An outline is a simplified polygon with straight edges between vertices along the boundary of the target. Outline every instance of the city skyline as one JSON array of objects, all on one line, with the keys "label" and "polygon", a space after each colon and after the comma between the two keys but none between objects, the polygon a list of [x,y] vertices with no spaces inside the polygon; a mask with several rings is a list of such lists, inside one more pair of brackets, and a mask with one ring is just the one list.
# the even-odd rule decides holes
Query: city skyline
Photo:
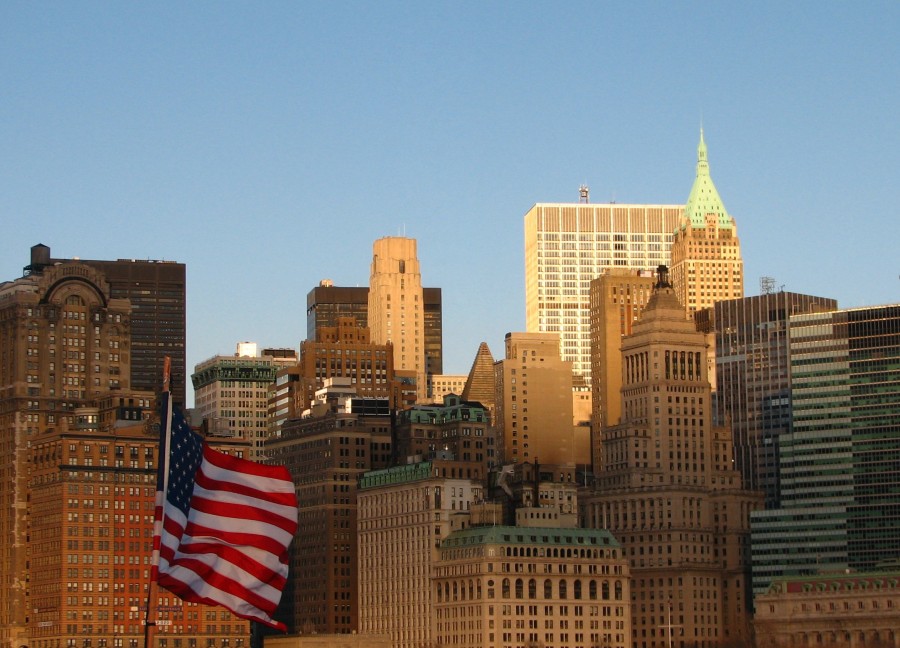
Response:
[{"label": "city skyline", "polygon": [[6,153],[2,167],[0,277],[20,277],[32,245],[48,244],[57,258],[175,260],[187,267],[187,369],[244,341],[296,348],[306,336],[305,295],[325,277],[340,286],[367,286],[372,242],[384,236],[405,235],[418,241],[423,284],[443,288],[445,373],[466,374],[482,341],[498,356],[506,333],[525,330],[523,217],[535,202],[578,202],[578,186],[587,183],[594,203],[684,204],[694,178],[697,139],[702,122],[717,189],[740,231],[746,296],[758,295],[760,276],[774,276],[776,288],[836,298],[841,309],[897,302],[899,285],[890,206],[900,203],[896,73],[888,63],[900,54],[893,32],[900,21],[900,5],[874,2],[864,7],[761,4],[746,6],[574,4],[560,10],[542,5],[268,5],[263,9],[228,5],[212,10],[199,6],[119,7],[97,4],[52,7],[9,2],[0,9],[0,78],[7,89],[0,126]]}]

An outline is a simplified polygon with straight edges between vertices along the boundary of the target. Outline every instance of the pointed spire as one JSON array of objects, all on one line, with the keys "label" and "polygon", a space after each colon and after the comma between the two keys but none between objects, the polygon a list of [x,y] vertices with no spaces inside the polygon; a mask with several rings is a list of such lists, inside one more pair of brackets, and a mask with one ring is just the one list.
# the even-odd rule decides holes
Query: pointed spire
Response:
[{"label": "pointed spire", "polygon": [[718,226],[722,228],[732,228],[734,224],[733,220],[727,212],[711,178],[703,129],[701,125],[700,132],[700,141],[698,147],[698,155],[695,180],[685,207],[685,224],[690,223],[693,228],[705,228],[707,215],[714,215]]},{"label": "pointed spire", "polygon": [[464,401],[473,401],[478,402],[492,410],[494,403],[494,359],[486,342],[481,342],[471,368],[461,396]]},{"label": "pointed spire", "polygon": [[702,175],[709,175],[709,167],[707,157],[707,148],[704,139],[704,135],[702,125],[700,131],[700,142],[698,146],[698,152],[697,175],[698,177]]}]

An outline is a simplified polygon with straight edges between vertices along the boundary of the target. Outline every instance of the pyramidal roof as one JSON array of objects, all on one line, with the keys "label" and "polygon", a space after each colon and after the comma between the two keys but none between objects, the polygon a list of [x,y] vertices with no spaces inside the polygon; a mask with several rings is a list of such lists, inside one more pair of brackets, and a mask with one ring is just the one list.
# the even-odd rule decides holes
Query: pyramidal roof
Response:
[{"label": "pyramidal roof", "polygon": [[464,401],[473,402],[479,402],[486,406],[491,407],[494,401],[494,359],[486,342],[481,342],[461,396]]},{"label": "pyramidal roof", "polygon": [[691,223],[692,227],[699,228],[706,228],[706,218],[708,214],[715,214],[718,227],[731,229],[734,225],[733,219],[727,212],[716,188],[710,176],[709,166],[707,158],[707,151],[701,126],[696,177],[685,207],[685,221]]}]

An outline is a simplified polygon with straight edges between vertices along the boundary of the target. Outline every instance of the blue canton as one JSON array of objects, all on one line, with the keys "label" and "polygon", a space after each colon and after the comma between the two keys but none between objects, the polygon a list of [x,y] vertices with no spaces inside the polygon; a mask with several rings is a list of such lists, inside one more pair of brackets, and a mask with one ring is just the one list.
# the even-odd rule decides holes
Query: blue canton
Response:
[{"label": "blue canton", "polygon": [[201,437],[192,431],[180,412],[173,411],[169,473],[167,500],[171,505],[177,507],[186,516],[188,515],[195,481],[195,475],[202,461],[202,451],[203,443]]}]

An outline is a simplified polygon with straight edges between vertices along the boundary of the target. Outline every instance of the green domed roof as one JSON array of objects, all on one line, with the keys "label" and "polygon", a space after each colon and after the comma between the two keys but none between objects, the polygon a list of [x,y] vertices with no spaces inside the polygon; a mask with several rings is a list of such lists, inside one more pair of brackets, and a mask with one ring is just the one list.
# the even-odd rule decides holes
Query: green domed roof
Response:
[{"label": "green domed roof", "polygon": [[716,217],[718,227],[725,228],[732,228],[734,224],[733,220],[727,212],[715,186],[710,176],[706,145],[703,136],[703,131],[701,127],[696,177],[685,207],[685,222],[689,221],[694,228],[706,228],[706,216],[713,213]]}]

